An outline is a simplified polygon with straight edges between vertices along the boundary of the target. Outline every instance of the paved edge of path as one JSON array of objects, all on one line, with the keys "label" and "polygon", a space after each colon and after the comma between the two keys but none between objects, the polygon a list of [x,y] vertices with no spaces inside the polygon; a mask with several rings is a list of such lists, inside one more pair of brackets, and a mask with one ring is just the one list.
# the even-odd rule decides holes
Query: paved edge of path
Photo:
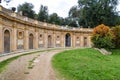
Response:
[{"label": "paved edge of path", "polygon": [[14,52],[10,53],[3,53],[6,54],[1,56],[0,54],[0,62],[1,62],[7,59],[17,56],[24,54],[27,54],[37,52],[49,50],[62,49],[66,49],[64,48],[48,48],[44,49],[39,49],[27,51]]}]

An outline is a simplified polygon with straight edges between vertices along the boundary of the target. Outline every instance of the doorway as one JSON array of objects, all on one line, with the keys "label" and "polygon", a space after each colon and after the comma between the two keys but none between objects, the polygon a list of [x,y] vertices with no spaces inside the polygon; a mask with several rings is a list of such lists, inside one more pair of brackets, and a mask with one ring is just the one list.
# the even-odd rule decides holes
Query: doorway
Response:
[{"label": "doorway", "polygon": [[68,32],[65,36],[65,46],[67,47],[71,47],[71,37],[69,33]]},{"label": "doorway", "polygon": [[48,48],[51,48],[52,46],[52,38],[50,34],[48,37]]},{"label": "doorway", "polygon": [[9,30],[5,30],[4,33],[4,51],[5,53],[9,53],[10,51],[10,34]]},{"label": "doorway", "polygon": [[33,38],[34,40],[33,34],[30,34],[29,37],[29,49],[33,49]]}]

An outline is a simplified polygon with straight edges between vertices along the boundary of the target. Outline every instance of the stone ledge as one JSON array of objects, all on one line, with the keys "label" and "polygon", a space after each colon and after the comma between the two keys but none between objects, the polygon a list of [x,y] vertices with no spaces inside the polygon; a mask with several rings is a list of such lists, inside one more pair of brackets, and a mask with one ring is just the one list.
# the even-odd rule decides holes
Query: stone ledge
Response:
[{"label": "stone ledge", "polygon": [[111,55],[113,53],[111,52],[110,52],[103,48],[99,49],[100,48],[95,48],[93,49],[97,50],[104,55]]}]

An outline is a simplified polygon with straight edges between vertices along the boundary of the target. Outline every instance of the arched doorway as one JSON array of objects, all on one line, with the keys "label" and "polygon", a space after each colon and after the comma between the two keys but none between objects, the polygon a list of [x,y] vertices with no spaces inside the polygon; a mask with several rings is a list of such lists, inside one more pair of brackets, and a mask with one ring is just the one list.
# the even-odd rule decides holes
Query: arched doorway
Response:
[{"label": "arched doorway", "polygon": [[71,47],[71,37],[69,33],[68,32],[65,36],[65,46],[67,47]]},{"label": "arched doorway", "polygon": [[52,46],[52,38],[50,34],[48,37],[48,48],[51,48]]},{"label": "arched doorway", "polygon": [[33,34],[30,34],[29,37],[29,49],[33,49],[33,38],[34,40]]},{"label": "arched doorway", "polygon": [[10,51],[10,34],[9,30],[5,30],[4,33],[4,51],[5,53],[9,53]]}]

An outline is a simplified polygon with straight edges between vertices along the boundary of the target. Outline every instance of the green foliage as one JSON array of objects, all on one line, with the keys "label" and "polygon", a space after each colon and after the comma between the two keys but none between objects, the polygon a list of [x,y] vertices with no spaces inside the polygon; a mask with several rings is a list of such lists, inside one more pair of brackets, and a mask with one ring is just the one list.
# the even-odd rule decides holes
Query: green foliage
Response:
[{"label": "green foliage", "polygon": [[85,27],[88,27],[89,26],[93,28],[94,27],[100,24],[102,24],[102,23],[111,27],[112,26],[116,26],[114,25],[118,24],[118,12],[116,11],[116,7],[118,3],[118,0],[78,0],[78,4],[77,8],[76,5],[74,8],[74,6],[70,9],[69,13],[69,17],[76,18],[76,17],[79,18],[79,24]]},{"label": "green foliage", "polygon": [[15,56],[17,57],[10,58],[4,61],[0,62],[0,73],[4,70],[5,70],[7,65],[12,61],[18,58],[20,56]]},{"label": "green foliage", "polygon": [[94,47],[101,48],[114,48],[114,44],[112,43],[113,37],[113,35],[109,28],[109,27],[106,26],[102,24],[103,25],[100,25],[95,28],[94,28],[92,37],[92,41],[94,45]]},{"label": "green foliage", "polygon": [[94,47],[101,48],[114,48],[114,46],[112,42],[112,37],[110,35],[103,37],[99,37],[101,36],[97,35],[93,37],[92,36],[92,40],[94,44]]},{"label": "green foliage", "polygon": [[78,10],[77,6],[75,6],[71,7],[71,9],[69,11],[69,17],[71,17],[75,18],[79,16],[80,16],[79,13],[79,8]]},{"label": "green foliage", "polygon": [[110,53],[111,51],[113,55],[117,56],[117,54],[119,58],[120,53],[120,49],[109,49]]},{"label": "green foliage", "polygon": [[32,69],[34,67],[33,62],[34,64],[34,60],[38,57],[34,57],[33,59],[29,61],[28,68],[28,69]]},{"label": "green foliage", "polygon": [[54,13],[50,15],[49,18],[49,23],[52,23],[60,25],[60,17],[56,14],[58,13]]},{"label": "green foliage", "polygon": [[120,26],[117,26],[112,28],[112,31],[114,35],[113,43],[114,42],[116,48],[120,48]]},{"label": "green foliage", "polygon": [[[70,17],[64,18],[57,15],[59,14],[55,13],[52,14],[50,16],[48,12],[48,7],[46,6],[41,5],[40,8],[39,12],[38,13],[37,15],[33,9],[35,7],[30,3],[24,2],[26,3],[22,3],[24,4],[18,6],[17,8],[19,13],[23,12],[21,13],[23,14],[21,15],[26,16],[33,19],[37,19],[39,21],[45,22],[53,24],[57,24],[58,25],[64,26],[69,25],[67,26],[77,27],[76,20]],[[72,13],[74,9],[75,12],[74,7],[73,10],[71,9],[71,13],[70,11],[71,16],[73,16],[75,15],[72,15]],[[74,11],[74,14],[76,14],[76,16],[80,14],[78,13],[77,15]]]},{"label": "green foliage", "polygon": [[25,16],[26,16],[33,19],[35,18],[35,14],[34,10],[31,10],[35,7],[30,3],[25,2],[25,4],[24,2],[21,6],[20,4],[17,8],[18,10],[18,12],[22,12],[22,15]]},{"label": "green foliage", "polygon": [[38,15],[37,21],[38,20],[44,22],[48,22],[48,7],[46,6],[41,5]]},{"label": "green foliage", "polygon": [[[58,73],[58,75],[61,79],[60,80],[89,80],[120,80],[120,76],[119,78],[120,73],[120,69],[119,65],[120,67],[119,61],[120,63],[120,55],[113,55],[105,56],[103,55],[99,52],[93,49],[89,48],[87,49],[80,49],[65,51],[58,54],[54,56],[52,62],[53,66]],[[120,53],[120,50],[114,51],[116,50],[112,51],[113,53],[118,52],[116,53]]]}]

